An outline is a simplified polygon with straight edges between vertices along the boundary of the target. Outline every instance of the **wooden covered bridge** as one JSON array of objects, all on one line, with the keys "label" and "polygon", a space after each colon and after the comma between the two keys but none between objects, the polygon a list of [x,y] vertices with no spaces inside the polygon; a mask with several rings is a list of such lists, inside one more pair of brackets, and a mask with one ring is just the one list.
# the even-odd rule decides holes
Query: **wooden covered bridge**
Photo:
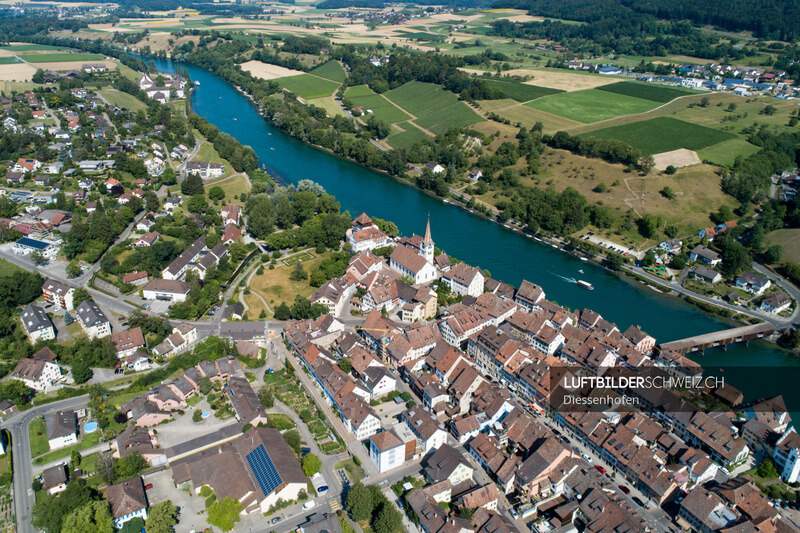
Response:
[{"label": "wooden covered bridge", "polygon": [[775,326],[770,323],[761,323],[759,324],[751,325],[724,330],[696,336],[669,342],[658,345],[657,349],[660,351],[666,351],[670,350],[682,354],[700,351],[715,347],[723,347],[735,343],[750,342],[748,341],[769,337],[775,330]]}]

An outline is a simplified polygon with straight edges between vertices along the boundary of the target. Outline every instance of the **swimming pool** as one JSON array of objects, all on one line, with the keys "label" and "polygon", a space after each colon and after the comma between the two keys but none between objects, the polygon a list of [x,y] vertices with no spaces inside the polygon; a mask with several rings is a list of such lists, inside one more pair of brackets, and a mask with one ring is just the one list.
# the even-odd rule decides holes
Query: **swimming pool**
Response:
[{"label": "swimming pool", "polygon": [[98,425],[97,422],[92,421],[85,424],[84,429],[84,433],[92,433],[98,429]]}]

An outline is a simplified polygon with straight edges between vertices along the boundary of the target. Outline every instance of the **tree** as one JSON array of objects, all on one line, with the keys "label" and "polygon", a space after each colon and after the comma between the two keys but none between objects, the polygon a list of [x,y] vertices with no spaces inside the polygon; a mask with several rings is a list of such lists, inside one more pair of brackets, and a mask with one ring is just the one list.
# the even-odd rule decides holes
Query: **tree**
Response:
[{"label": "tree", "polygon": [[399,533],[403,531],[402,516],[395,506],[389,503],[384,503],[381,507],[374,522],[373,527],[375,533]]},{"label": "tree", "polygon": [[705,96],[701,98],[700,102],[700,106],[705,108],[709,106],[710,102],[710,99],[707,97]]},{"label": "tree", "polygon": [[775,245],[770,247],[765,251],[764,256],[764,261],[769,264],[777,264],[781,259],[783,252],[783,247],[779,245]]},{"label": "tree", "polygon": [[208,508],[207,515],[207,519],[208,523],[219,528],[223,531],[228,531],[232,530],[237,522],[241,519],[240,514],[243,507],[238,501],[229,497],[227,497],[222,500],[217,500]]},{"label": "tree", "polygon": [[308,279],[308,274],[304,268],[302,261],[296,261],[294,268],[290,275],[290,279],[294,281],[300,281]]},{"label": "tree", "polygon": [[31,259],[35,265],[41,265],[45,263],[46,262],[46,258],[44,256],[40,251],[36,250],[30,254]]},{"label": "tree", "polygon": [[73,363],[71,369],[72,377],[76,384],[81,384],[90,380],[93,375],[93,371],[86,357],[78,357]]},{"label": "tree", "polygon": [[76,309],[82,302],[87,301],[93,302],[91,295],[86,288],[82,287],[78,287],[73,294],[73,305]]},{"label": "tree", "polygon": [[71,279],[80,275],[82,271],[78,260],[74,259],[68,263],[66,269],[66,273]]},{"label": "tree", "polygon": [[186,196],[204,195],[204,187],[202,179],[200,176],[195,173],[191,173],[186,176],[181,184],[181,192]]},{"label": "tree", "polygon": [[205,376],[199,379],[198,384],[199,392],[204,395],[208,394],[212,389],[213,385],[209,377]]},{"label": "tree", "polygon": [[650,251],[647,251],[643,259],[642,260],[642,266],[647,267],[654,265],[656,262],[656,256],[654,251],[652,250],[648,250]]},{"label": "tree", "polygon": [[31,80],[33,83],[42,84],[44,83],[44,70],[40,68],[39,67],[33,75],[32,74]]},{"label": "tree", "polygon": [[100,533],[114,533],[114,526],[108,502],[104,500],[90,502],[74,511],[64,519],[62,533],[84,533],[89,531]]},{"label": "tree", "polygon": [[274,396],[272,392],[268,386],[264,385],[259,390],[258,395],[261,405],[266,409],[271,409],[274,405]]},{"label": "tree", "polygon": [[776,469],[771,459],[765,457],[758,466],[756,472],[759,477],[767,479],[772,479],[777,478],[779,474]]},{"label": "tree", "polygon": [[193,413],[192,418],[193,422],[198,423],[202,421],[202,412],[200,409],[196,409]]},{"label": "tree", "polygon": [[204,209],[208,208],[208,202],[203,194],[199,194],[191,197],[187,204],[187,208],[189,212],[194,213],[201,213]]},{"label": "tree", "polygon": [[300,434],[297,430],[290,430],[283,434],[283,437],[287,445],[295,451],[295,453],[299,455],[301,451],[301,446],[302,442]]},{"label": "tree", "polygon": [[655,165],[655,161],[652,155],[648,155],[640,158],[638,162],[639,167],[643,173],[648,174],[652,170]]},{"label": "tree", "polygon": [[216,202],[225,198],[225,193],[223,188],[217,185],[210,188],[208,192],[208,196],[211,200]]},{"label": "tree", "polygon": [[34,527],[47,533],[57,533],[61,531],[64,519],[74,511],[90,502],[95,496],[94,491],[86,485],[86,481],[79,478],[74,478],[67,483],[67,489],[55,496],[46,493],[37,501],[32,510],[31,517],[31,522]]},{"label": "tree", "polygon": [[746,248],[737,241],[729,240],[726,243],[722,252],[722,271],[729,276],[737,276],[752,264],[752,259]]},{"label": "tree", "polygon": [[110,453],[99,453],[95,461],[95,471],[106,484],[113,484],[115,479],[115,473],[116,459],[113,458]]},{"label": "tree", "polygon": [[280,321],[285,320],[289,320],[291,317],[291,311],[289,306],[283,301],[275,310],[274,315],[275,320],[279,320]]},{"label": "tree", "polygon": [[321,461],[315,454],[309,453],[303,458],[302,465],[303,470],[307,477],[311,477],[321,470],[322,465]]},{"label": "tree", "polygon": [[177,178],[174,171],[171,167],[167,166],[164,170],[161,175],[161,182],[165,185],[173,185],[177,183]]},{"label": "tree", "polygon": [[73,450],[71,454],[71,459],[72,467],[75,468],[80,468],[81,456],[78,450]]},{"label": "tree", "polygon": [[347,358],[341,358],[337,363],[340,369],[347,374],[349,374],[352,370],[352,365],[351,361]]},{"label": "tree", "polygon": [[146,531],[149,533],[172,533],[178,521],[178,508],[169,500],[153,505],[148,510],[148,517],[146,521]]},{"label": "tree", "polygon": [[360,481],[349,489],[345,503],[345,507],[349,515],[354,521],[359,522],[370,520],[372,516],[373,508],[372,496],[368,489]]}]

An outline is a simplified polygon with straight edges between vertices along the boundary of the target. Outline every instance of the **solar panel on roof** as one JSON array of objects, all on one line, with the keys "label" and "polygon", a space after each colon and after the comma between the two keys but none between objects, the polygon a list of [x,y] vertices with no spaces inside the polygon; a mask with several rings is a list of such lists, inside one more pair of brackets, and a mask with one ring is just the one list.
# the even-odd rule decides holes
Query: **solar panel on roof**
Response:
[{"label": "solar panel on roof", "polygon": [[271,459],[267,453],[263,445],[259,445],[256,449],[247,454],[246,458],[251,469],[265,497],[278,487],[282,481]]}]

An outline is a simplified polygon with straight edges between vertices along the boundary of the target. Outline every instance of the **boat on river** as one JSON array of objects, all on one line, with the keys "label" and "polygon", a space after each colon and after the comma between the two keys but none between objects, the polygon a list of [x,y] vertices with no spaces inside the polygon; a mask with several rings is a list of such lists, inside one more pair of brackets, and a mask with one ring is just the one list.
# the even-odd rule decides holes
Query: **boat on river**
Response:
[{"label": "boat on river", "polygon": [[583,280],[577,280],[577,284],[582,287],[588,290],[594,290],[594,288],[592,284]]}]

